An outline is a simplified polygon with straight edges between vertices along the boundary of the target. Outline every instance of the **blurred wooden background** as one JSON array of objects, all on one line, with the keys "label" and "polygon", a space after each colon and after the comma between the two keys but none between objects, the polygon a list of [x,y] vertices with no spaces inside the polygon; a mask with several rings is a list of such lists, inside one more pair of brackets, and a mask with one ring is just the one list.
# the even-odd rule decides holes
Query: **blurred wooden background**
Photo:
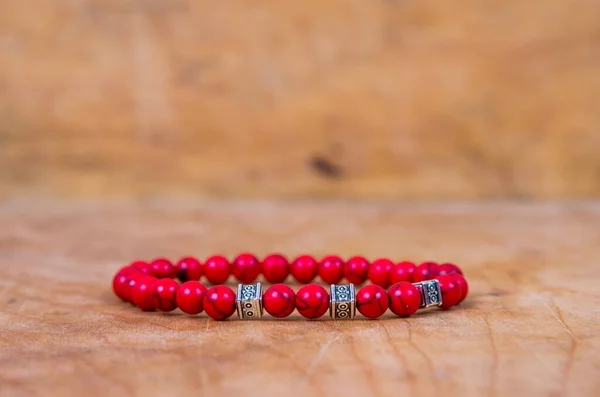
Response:
[{"label": "blurred wooden background", "polygon": [[125,197],[173,194],[249,197],[331,197],[431,199],[586,197],[600,195],[600,4],[597,0],[463,1],[373,1],[311,0],[290,3],[271,0],[222,2],[182,0],[0,0],[0,197],[35,195]]}]

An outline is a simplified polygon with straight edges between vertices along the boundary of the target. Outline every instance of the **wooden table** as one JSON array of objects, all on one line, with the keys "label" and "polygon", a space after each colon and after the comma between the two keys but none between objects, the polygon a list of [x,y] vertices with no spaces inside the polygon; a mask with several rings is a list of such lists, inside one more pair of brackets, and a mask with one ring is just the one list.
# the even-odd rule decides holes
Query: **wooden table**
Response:
[{"label": "wooden table", "polygon": [[[339,202],[222,202],[185,199],[159,199],[142,202],[77,202],[38,200],[12,201],[0,205],[0,256],[2,260],[0,287],[0,396],[234,396],[505,396],[599,396],[600,388],[600,202],[576,203],[517,203],[410,205]],[[115,299],[109,286],[114,271],[131,259],[164,255],[175,259],[182,254],[206,255],[219,252],[230,255],[247,249],[261,255],[276,250],[292,256],[300,253],[385,256],[401,259],[454,261],[462,266],[471,284],[471,295],[461,307],[448,311],[431,310],[403,320],[389,316],[377,321],[299,321],[297,316],[285,321],[221,322],[174,314],[143,313]]]}]

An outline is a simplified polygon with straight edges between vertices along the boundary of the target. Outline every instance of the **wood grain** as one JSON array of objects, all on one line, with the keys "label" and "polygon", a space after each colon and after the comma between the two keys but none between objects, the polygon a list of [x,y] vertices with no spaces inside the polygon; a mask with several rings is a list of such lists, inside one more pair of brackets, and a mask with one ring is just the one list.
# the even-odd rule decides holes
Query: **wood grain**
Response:
[{"label": "wood grain", "polygon": [[[387,396],[400,394],[410,396],[598,396],[600,392],[600,294],[599,203],[574,203],[401,206],[388,204],[237,202],[162,199],[144,202],[11,201],[0,205],[0,251],[2,275],[0,282],[0,396],[160,396],[171,395],[222,396]],[[462,307],[448,311],[432,310],[405,320],[389,316],[379,321],[290,321],[218,322],[175,314],[142,313],[114,298],[109,285],[113,272],[129,260],[164,255],[173,258],[187,254],[205,256],[218,251],[230,255],[249,249],[262,255],[272,251],[321,255],[331,252],[400,258],[451,260],[463,266],[471,285],[471,295]]]},{"label": "wood grain", "polygon": [[34,195],[140,197],[166,194],[247,197],[460,198],[517,197],[583,197],[600,195],[600,111],[600,19],[597,0],[547,0],[463,1],[458,8],[455,2],[315,0],[291,3],[271,0],[220,2],[202,0],[18,1],[0,1],[0,197]]}]

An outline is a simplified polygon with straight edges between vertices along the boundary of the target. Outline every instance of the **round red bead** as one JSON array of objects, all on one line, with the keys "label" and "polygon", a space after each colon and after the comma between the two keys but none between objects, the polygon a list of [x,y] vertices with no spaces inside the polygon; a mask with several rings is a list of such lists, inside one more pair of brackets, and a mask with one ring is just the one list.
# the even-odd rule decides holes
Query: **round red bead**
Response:
[{"label": "round red bead", "polygon": [[208,257],[204,264],[203,272],[208,281],[214,285],[221,284],[225,283],[229,277],[230,273],[230,265],[228,261],[225,257],[219,255]]},{"label": "round red bead", "polygon": [[163,258],[157,258],[151,262],[152,271],[152,275],[158,278],[175,278],[177,274],[177,270],[175,266],[167,259]]},{"label": "round red bead", "polygon": [[384,288],[389,287],[390,283],[390,272],[394,266],[394,264],[390,259],[381,258],[383,259],[378,259],[371,263],[368,270],[368,278],[373,284],[378,285]]},{"label": "round red bead", "polygon": [[153,284],[152,289],[151,301],[155,308],[161,311],[168,312],[177,309],[176,296],[179,286],[178,282],[169,278],[162,278],[164,279],[159,279]]},{"label": "round red bead", "polygon": [[439,282],[442,295],[442,304],[439,306],[444,309],[448,309],[458,303],[461,297],[461,290],[460,286],[456,283],[453,277],[448,275],[437,276],[437,279]]},{"label": "round red bead", "polygon": [[300,288],[296,294],[296,307],[299,313],[303,316],[310,319],[315,319],[324,315],[327,311],[329,307],[329,297],[327,291],[322,286],[314,284],[310,284]]},{"label": "round red bead", "polygon": [[419,290],[412,284],[408,282],[400,282],[391,286],[388,291],[390,310],[395,314],[401,317],[409,316],[417,311],[421,302],[421,296]]},{"label": "round red bead", "polygon": [[124,287],[129,282],[127,275],[122,273],[117,273],[114,277],[112,283],[112,287],[114,292],[117,297],[124,301],[129,301]]},{"label": "round red bead", "polygon": [[177,277],[183,282],[190,281],[197,281],[201,278],[202,274],[202,267],[200,262],[196,258],[192,257],[184,257],[179,260],[176,266],[177,270]]},{"label": "round red bead", "polygon": [[462,275],[458,274],[451,275],[461,291],[461,295],[457,303],[458,304],[460,304],[467,296],[469,291],[469,287],[467,282],[465,278]]},{"label": "round red bead", "polygon": [[235,301],[236,297],[234,292],[229,287],[223,286],[214,286],[207,291],[203,299],[203,306],[206,313],[215,320],[224,320],[230,317],[235,311]]},{"label": "round red bead", "polygon": [[385,313],[389,306],[389,299],[385,289],[377,285],[372,284],[365,286],[359,290],[356,296],[356,306],[358,311],[364,316],[368,318],[375,318],[379,317]]},{"label": "round red bead", "polygon": [[340,257],[333,255],[324,257],[318,265],[318,273],[320,277],[325,283],[330,284],[338,284],[343,277],[344,273],[344,261]]},{"label": "round red bead", "polygon": [[346,263],[344,269],[344,273],[346,278],[350,283],[355,284],[362,284],[367,278],[369,266],[369,262],[363,257],[359,256],[356,256],[349,259]]},{"label": "round red bead", "polygon": [[292,262],[290,266],[290,271],[293,277],[300,283],[306,284],[312,281],[316,276],[318,272],[318,265],[316,261],[312,256],[306,255],[301,255]]},{"label": "round red bead", "polygon": [[203,299],[208,289],[204,285],[197,281],[187,281],[180,285],[176,297],[176,303],[180,310],[187,314],[194,315],[203,312]]},{"label": "round red bead", "polygon": [[121,299],[125,301],[131,301],[131,296],[129,286],[129,282],[132,275],[136,275],[135,277],[139,276],[140,273],[138,269],[128,266],[120,269],[115,275],[113,279],[112,286],[114,293]]},{"label": "round red bead", "polygon": [[263,297],[263,302],[264,308],[271,316],[278,318],[288,317],[295,309],[295,301],[296,297],[294,291],[289,286],[281,284],[275,284],[266,290]]},{"label": "round red bead", "polygon": [[448,263],[444,263],[446,264],[441,264],[438,269],[438,275],[447,275],[458,274],[463,275],[462,271],[459,267],[454,264]]},{"label": "round red bead", "polygon": [[271,254],[264,258],[262,266],[262,271],[264,276],[267,281],[274,284],[283,282],[287,277],[289,273],[289,264],[287,258],[282,255],[278,254]]},{"label": "round red bead", "polygon": [[122,267],[117,273],[118,274],[122,274],[127,275],[141,273],[138,267],[129,265],[129,266]]},{"label": "round red bead", "polygon": [[261,271],[261,264],[255,256],[251,254],[242,254],[236,257],[232,263],[232,273],[240,282],[245,284],[249,284],[255,281]]},{"label": "round red bead", "polygon": [[413,282],[419,282],[433,279],[438,276],[439,268],[438,264],[434,262],[425,262],[417,266],[413,275]]},{"label": "round red bead", "polygon": [[137,261],[132,262],[130,266],[137,269],[141,273],[147,275],[153,275],[153,272],[152,265],[144,261],[139,260]]},{"label": "round red bead", "polygon": [[152,297],[154,284],[157,280],[157,278],[150,276],[139,277],[136,281],[135,279],[135,284],[132,288],[132,300],[135,305],[142,310],[147,311],[155,310],[154,302]]},{"label": "round red bead", "polygon": [[416,266],[413,262],[404,261],[395,265],[390,272],[390,283],[394,284],[401,281],[413,282],[413,276]]}]

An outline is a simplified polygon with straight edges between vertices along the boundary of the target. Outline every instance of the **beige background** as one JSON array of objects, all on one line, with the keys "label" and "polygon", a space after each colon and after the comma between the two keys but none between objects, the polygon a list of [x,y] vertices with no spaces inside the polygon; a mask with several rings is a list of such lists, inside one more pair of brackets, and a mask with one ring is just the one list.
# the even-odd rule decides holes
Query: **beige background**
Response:
[{"label": "beige background", "polygon": [[180,0],[44,1],[0,1],[0,195],[119,196],[142,196],[171,194],[249,197],[324,197],[469,199],[507,197],[588,197],[600,194],[600,17],[597,0],[465,1],[371,1],[312,0],[292,3],[265,0],[224,2]]}]

